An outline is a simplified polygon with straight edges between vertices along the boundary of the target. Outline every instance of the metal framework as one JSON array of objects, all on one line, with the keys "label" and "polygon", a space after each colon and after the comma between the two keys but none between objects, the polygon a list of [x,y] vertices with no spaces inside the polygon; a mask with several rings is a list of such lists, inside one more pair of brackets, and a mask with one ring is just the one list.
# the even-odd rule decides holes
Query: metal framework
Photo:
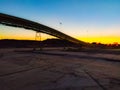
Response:
[{"label": "metal framework", "polygon": [[61,39],[64,39],[77,44],[85,44],[85,42],[78,40],[74,38],[59,31],[49,27],[36,22],[21,18],[14,16],[9,15],[1,13],[0,14],[0,24],[3,24],[8,26],[19,27],[27,29],[33,30],[37,32],[41,32],[44,33],[57,37]]}]

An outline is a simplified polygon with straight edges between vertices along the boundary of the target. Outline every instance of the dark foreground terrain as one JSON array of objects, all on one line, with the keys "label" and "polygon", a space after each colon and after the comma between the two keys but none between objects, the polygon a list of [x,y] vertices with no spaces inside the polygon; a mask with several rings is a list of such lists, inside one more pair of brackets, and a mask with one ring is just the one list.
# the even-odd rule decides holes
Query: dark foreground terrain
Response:
[{"label": "dark foreground terrain", "polygon": [[[18,51],[23,49],[2,49],[0,51],[0,90],[120,90],[120,55],[118,54],[104,53],[97,53],[77,52],[66,52],[54,50],[47,50],[40,52],[41,51],[28,52]],[[28,49],[24,49],[25,50],[27,50]]]}]

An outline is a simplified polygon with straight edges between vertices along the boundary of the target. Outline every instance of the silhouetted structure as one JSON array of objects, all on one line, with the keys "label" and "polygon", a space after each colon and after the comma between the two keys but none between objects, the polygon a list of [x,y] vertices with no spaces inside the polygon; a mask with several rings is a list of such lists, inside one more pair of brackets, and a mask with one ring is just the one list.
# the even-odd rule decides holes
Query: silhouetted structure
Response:
[{"label": "silhouetted structure", "polygon": [[85,42],[78,40],[74,38],[63,33],[59,31],[44,25],[40,24],[39,23],[28,20],[21,18],[20,18],[13,16],[1,13],[0,14],[0,23],[6,25],[15,27],[19,27],[32,30],[39,32],[45,33],[59,38],[64,40],[68,40],[68,41],[78,44],[82,44],[80,45],[85,44]]}]

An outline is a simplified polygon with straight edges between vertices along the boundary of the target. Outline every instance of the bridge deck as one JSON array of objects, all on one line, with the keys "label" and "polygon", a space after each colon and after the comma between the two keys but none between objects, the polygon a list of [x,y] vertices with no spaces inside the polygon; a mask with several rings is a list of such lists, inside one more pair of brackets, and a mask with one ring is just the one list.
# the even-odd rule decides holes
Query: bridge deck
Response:
[{"label": "bridge deck", "polygon": [[59,31],[49,27],[36,22],[32,21],[17,17],[1,13],[0,14],[0,23],[6,25],[15,27],[19,27],[32,30],[39,32],[45,33],[59,38],[62,39],[64,39],[77,44],[85,44],[85,42],[79,40],[74,38]]}]

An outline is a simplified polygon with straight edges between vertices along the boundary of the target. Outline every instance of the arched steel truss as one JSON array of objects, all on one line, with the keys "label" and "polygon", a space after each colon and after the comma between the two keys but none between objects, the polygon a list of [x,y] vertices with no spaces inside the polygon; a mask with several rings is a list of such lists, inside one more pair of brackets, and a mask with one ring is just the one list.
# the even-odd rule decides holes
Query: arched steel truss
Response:
[{"label": "arched steel truss", "polygon": [[74,38],[59,31],[49,27],[36,22],[28,20],[14,16],[9,15],[1,13],[0,14],[0,24],[3,24],[8,26],[19,27],[27,29],[30,29],[35,31],[44,33],[57,37],[61,39],[64,39],[77,44],[83,44],[85,43],[81,41]]}]

